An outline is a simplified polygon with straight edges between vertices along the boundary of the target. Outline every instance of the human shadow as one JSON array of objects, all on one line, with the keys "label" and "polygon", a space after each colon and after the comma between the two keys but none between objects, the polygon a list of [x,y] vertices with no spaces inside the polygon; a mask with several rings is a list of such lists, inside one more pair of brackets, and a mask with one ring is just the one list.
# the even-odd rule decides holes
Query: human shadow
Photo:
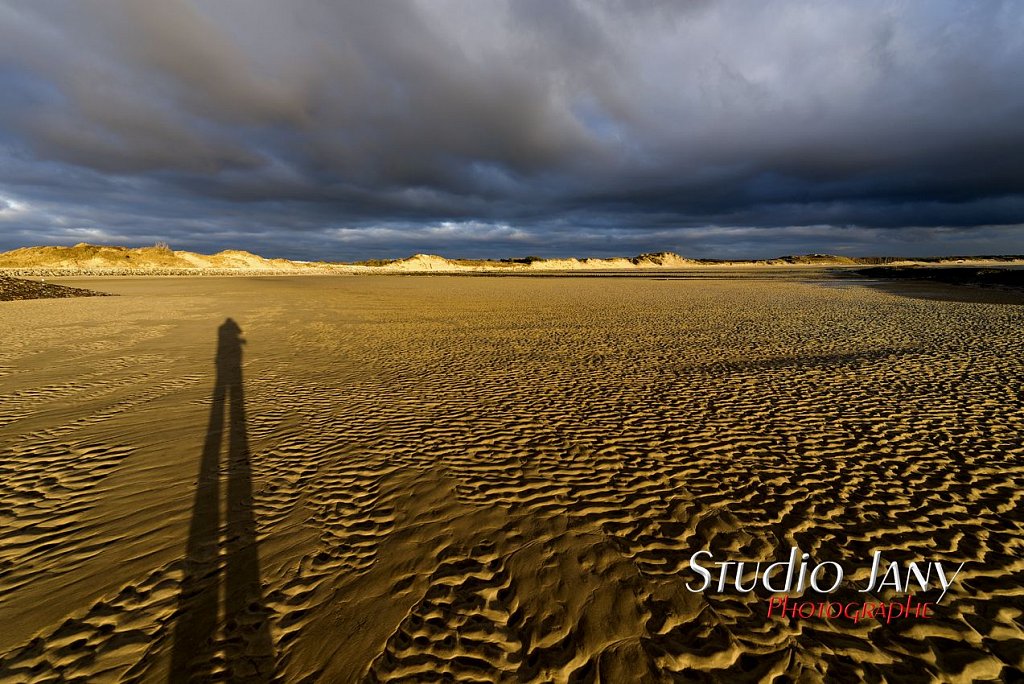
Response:
[{"label": "human shadow", "polygon": [[[255,519],[252,510],[252,483],[243,386],[241,328],[230,317],[219,327],[216,360],[216,377],[208,426],[201,457],[186,551],[186,566],[176,616],[169,682],[217,680],[267,682],[273,676],[274,652],[262,591]],[[224,525],[222,529],[221,482],[226,473]],[[218,612],[222,595],[224,608],[222,621]]]}]

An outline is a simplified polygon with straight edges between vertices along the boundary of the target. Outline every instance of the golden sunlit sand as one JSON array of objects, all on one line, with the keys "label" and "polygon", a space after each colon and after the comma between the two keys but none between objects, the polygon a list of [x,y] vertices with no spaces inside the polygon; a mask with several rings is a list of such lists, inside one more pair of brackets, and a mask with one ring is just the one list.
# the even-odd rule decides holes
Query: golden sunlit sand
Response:
[{"label": "golden sunlit sand", "polygon": [[[716,278],[267,277],[97,278],[60,282],[120,296],[0,302],[0,677],[4,681],[475,681],[606,682],[770,679],[780,673],[802,681],[999,679],[1024,669],[1024,396],[1024,305],[950,300],[794,276]],[[862,586],[871,554],[967,564],[928,620],[797,620],[767,616],[764,595],[688,591],[690,555],[704,548],[718,556],[771,562],[793,548],[859,571],[847,580]]]}]

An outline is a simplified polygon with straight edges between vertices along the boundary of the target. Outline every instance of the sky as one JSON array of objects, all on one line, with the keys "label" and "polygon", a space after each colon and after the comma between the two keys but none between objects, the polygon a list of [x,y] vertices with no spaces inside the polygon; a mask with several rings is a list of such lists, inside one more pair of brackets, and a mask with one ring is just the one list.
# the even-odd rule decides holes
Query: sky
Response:
[{"label": "sky", "polygon": [[429,252],[451,257],[606,256],[668,251],[701,258],[757,258],[806,253],[921,256],[1024,253],[1024,3],[987,1],[808,1],[508,0],[203,0],[0,0],[0,248],[83,242],[140,246],[165,241],[175,248],[206,252],[230,248],[298,259],[358,260]]}]

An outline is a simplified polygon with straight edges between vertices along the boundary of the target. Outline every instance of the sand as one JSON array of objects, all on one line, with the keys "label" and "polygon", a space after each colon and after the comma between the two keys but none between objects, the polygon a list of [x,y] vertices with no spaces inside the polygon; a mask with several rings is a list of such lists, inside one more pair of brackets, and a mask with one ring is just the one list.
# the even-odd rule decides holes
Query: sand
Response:
[{"label": "sand", "polygon": [[[771,679],[929,681],[1019,677],[1024,667],[1024,395],[1024,305],[905,297],[882,289],[790,279],[353,277],[120,278],[61,281],[119,297],[0,302],[0,680],[7,681],[433,681],[613,682]],[[686,591],[691,553],[710,548],[717,556],[774,561],[792,547],[858,569],[876,549],[895,559],[968,562],[930,620],[884,623],[767,618],[763,595]]]}]

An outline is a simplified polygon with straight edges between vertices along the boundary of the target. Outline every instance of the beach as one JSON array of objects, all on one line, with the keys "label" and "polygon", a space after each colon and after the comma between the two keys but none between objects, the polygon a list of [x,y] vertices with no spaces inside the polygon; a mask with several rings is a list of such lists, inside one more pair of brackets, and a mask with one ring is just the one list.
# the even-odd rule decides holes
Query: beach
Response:
[{"label": "beach", "polygon": [[[405,681],[756,681],[784,674],[799,680],[965,681],[1019,676],[1024,666],[1024,335],[1024,306],[1012,298],[965,302],[795,274],[760,276],[754,271],[729,277],[487,277],[436,275],[74,278],[54,282],[118,296],[0,302],[0,681]],[[916,595],[934,603],[931,618],[895,621],[790,618],[767,614],[769,596],[757,592],[691,591],[693,553],[770,563],[794,549],[850,569],[835,597],[860,598],[876,550],[895,561],[938,560],[963,569],[938,603],[939,590]]]}]

